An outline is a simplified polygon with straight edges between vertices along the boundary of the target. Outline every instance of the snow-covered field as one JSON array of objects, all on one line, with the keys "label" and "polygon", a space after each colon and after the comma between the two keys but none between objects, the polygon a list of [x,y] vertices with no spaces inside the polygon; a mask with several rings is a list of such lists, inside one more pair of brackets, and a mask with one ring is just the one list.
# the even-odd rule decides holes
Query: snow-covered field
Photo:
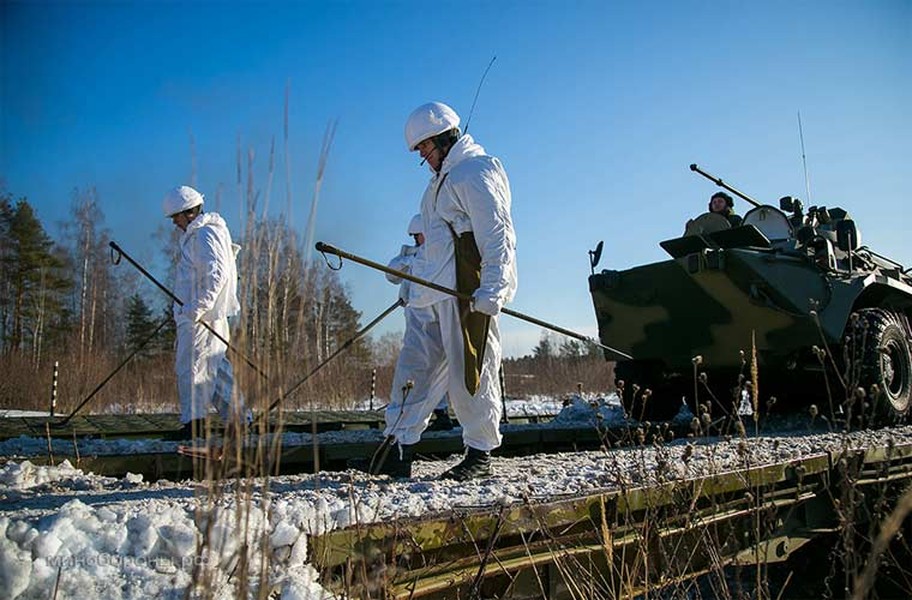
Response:
[{"label": "snow-covered field", "polygon": [[[239,565],[248,564],[250,596],[264,585],[273,596],[290,599],[331,597],[317,582],[317,573],[307,562],[308,536],[351,525],[445,512],[457,508],[475,508],[593,493],[663,479],[688,478],[750,465],[780,462],[815,453],[888,444],[912,444],[912,426],[871,432],[698,441],[679,440],[665,446],[494,459],[495,477],[467,483],[439,481],[435,477],[458,460],[416,463],[413,480],[399,481],[349,472],[288,476],[231,482],[219,486],[196,482],[147,482],[131,474],[121,479],[102,477],[74,469],[68,461],[52,467],[38,467],[27,461],[7,463],[0,471],[0,598],[43,598],[69,598],[182,598],[192,584],[206,585],[217,599],[238,597]],[[598,402],[576,401],[554,421],[597,422],[596,414],[618,416],[616,399]],[[264,571],[260,569],[263,552],[270,558]],[[254,560],[241,560],[248,552]]]}]

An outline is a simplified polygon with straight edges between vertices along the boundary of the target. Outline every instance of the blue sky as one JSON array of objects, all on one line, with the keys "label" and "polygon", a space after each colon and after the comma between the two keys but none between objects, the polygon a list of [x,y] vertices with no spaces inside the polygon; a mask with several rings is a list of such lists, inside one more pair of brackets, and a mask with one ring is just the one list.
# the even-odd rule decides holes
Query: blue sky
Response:
[{"label": "blue sky", "polygon": [[[273,215],[283,211],[287,194],[282,137],[285,88],[290,88],[289,137],[291,224],[304,233],[324,131],[331,120],[339,121],[321,192],[315,237],[382,263],[396,254],[430,173],[404,148],[403,121],[415,106],[430,100],[446,101],[466,118],[479,81],[492,56],[497,56],[479,97],[469,132],[504,163],[512,181],[520,286],[512,308],[593,336],[597,332],[587,286],[589,248],[606,241],[600,268],[622,268],[666,258],[657,242],[680,234],[686,219],[702,211],[715,186],[687,169],[694,162],[758,200],[775,203],[782,195],[807,196],[796,115],[801,112],[812,203],[849,209],[868,244],[903,263],[912,263],[905,217],[912,180],[912,1],[714,1],[666,2],[3,2],[0,23],[0,178],[7,192],[30,200],[53,235],[69,213],[73,188],[96,188],[113,238],[139,257],[157,254],[161,198],[170,186],[191,182],[195,155],[196,184],[213,205],[216,196],[234,234],[241,233],[240,192],[235,182],[238,139],[245,157],[254,152],[254,184],[265,195],[270,141],[276,139],[277,169],[269,199]],[[348,263],[341,272],[366,323],[395,299],[396,290],[379,274]],[[537,327],[504,318],[502,327],[507,354],[526,354],[541,335]],[[392,317],[379,331],[402,329],[401,317]]]}]

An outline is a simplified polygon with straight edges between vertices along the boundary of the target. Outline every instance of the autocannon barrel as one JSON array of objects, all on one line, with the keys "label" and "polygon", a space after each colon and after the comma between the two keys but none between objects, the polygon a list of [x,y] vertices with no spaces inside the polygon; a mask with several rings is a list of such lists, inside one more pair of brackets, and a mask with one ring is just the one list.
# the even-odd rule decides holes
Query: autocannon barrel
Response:
[{"label": "autocannon barrel", "polygon": [[702,170],[695,164],[690,164],[690,170],[696,172],[710,180],[720,187],[721,187],[735,194],[749,203],[756,207],[762,206],[761,204],[745,194],[727,184],[720,178],[718,178]]}]

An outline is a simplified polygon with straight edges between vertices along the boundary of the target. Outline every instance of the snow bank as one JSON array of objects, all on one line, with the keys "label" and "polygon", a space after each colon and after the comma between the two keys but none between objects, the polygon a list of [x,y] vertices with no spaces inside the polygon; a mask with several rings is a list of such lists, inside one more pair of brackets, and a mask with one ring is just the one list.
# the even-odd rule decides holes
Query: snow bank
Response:
[{"label": "snow bank", "polygon": [[23,410],[17,409],[0,409],[0,418],[34,417],[55,417],[48,411]]},{"label": "snow bank", "polygon": [[[261,491],[201,489],[198,484],[146,486],[129,479],[92,478],[66,465],[48,468],[46,477],[24,477],[19,474],[35,472],[27,463],[5,467],[0,496],[19,491],[18,502],[6,503],[0,513],[0,586],[4,598],[51,598],[56,587],[59,598],[182,598],[193,583],[216,598],[238,598],[238,566],[249,563],[250,591],[264,586],[289,598],[315,598],[330,597],[316,582],[317,572],[306,564],[307,535],[340,526],[333,515],[340,514],[345,524],[351,520],[341,501],[330,502],[298,494],[271,502],[264,501]],[[48,481],[70,481],[68,492],[58,492],[50,503],[47,492],[27,496],[39,480]],[[271,569],[260,572],[260,555],[269,553]],[[131,491],[109,492],[129,487]],[[81,495],[71,492],[82,487]]]},{"label": "snow bank", "polygon": [[564,402],[548,396],[533,396],[527,399],[507,399],[505,403],[508,417],[549,417],[559,414],[564,407]]},{"label": "snow bank", "polygon": [[[435,477],[458,460],[415,463],[413,480],[399,481],[352,472],[289,476],[226,482],[216,486],[197,482],[144,482],[135,476],[118,479],[82,472],[65,462],[53,467],[38,467],[27,462],[8,463],[0,472],[0,595],[15,599],[50,598],[58,586],[58,598],[183,598],[191,586],[200,586],[216,598],[251,596],[262,590],[265,596],[295,599],[331,598],[319,584],[318,574],[307,561],[309,536],[353,525],[435,514],[457,514],[479,508],[586,495],[786,461],[823,452],[912,444],[912,425],[890,429],[843,434],[784,435],[720,440],[678,440],[663,446],[628,447],[597,451],[493,459],[495,477],[469,482],[438,481]],[[581,399],[562,410],[561,421],[591,423],[619,417],[616,398],[598,400]],[[239,591],[243,564],[250,579],[245,590]],[[259,558],[269,557],[265,569]]]},{"label": "snow bank", "polygon": [[[504,403],[506,407],[508,417],[550,417],[559,413],[564,406],[564,401],[548,396],[540,396],[534,395],[525,399],[506,398]],[[358,402],[353,406],[353,410],[370,410],[371,402],[366,399]],[[374,398],[372,405],[374,410],[382,409],[388,403],[387,399]]]}]

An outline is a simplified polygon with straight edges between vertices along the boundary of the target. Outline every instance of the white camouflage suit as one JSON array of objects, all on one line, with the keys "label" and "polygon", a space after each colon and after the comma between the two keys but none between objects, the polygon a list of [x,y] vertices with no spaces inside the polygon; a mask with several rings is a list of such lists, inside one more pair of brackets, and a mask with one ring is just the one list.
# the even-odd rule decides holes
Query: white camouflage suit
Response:
[{"label": "white camouflage suit", "polygon": [[[473,396],[466,387],[464,344],[457,299],[450,295],[412,283],[409,304],[413,310],[414,326],[408,328],[397,366],[391,397],[391,406],[401,407],[400,411],[387,411],[385,434],[394,436],[400,445],[410,445],[418,442],[439,397],[429,393],[421,393],[417,386],[430,385],[439,377],[444,377],[450,403],[463,430],[464,445],[483,451],[490,451],[501,444],[499,425],[502,409],[498,374],[502,355],[497,315],[490,319],[478,388]],[[455,244],[450,226],[457,235],[472,231],[481,257],[481,285],[473,294],[476,304],[499,309],[513,298],[516,289],[515,238],[510,212],[511,198],[508,178],[500,160],[485,154],[484,149],[465,133],[450,149],[438,173],[434,174],[423,195],[421,213],[426,241],[421,252],[414,257],[411,268],[413,275],[451,289],[456,289]],[[402,403],[401,388],[408,378],[415,382],[414,396],[419,403]]]},{"label": "white camouflage suit", "polygon": [[[414,411],[421,413],[427,405],[433,406],[423,420],[414,423],[418,430],[412,435],[401,434],[410,439],[421,434],[428,426],[432,409],[447,410],[446,391],[446,374],[442,364],[432,372],[430,380],[426,379],[426,375],[412,370],[408,357],[410,353],[400,352],[393,378],[392,389],[399,393],[391,393],[391,401],[387,406],[385,414],[389,424],[388,431],[396,427],[396,421],[403,413],[403,388],[410,379],[414,384],[404,400],[406,404],[415,405]],[[433,310],[430,306],[415,307],[412,300],[417,299],[422,292],[421,286],[388,273],[386,277],[391,283],[400,285],[399,296],[404,305],[404,315],[406,324],[402,348],[419,346],[423,324],[433,319]],[[400,254],[393,258],[388,265],[392,269],[406,273],[412,273],[412,265],[418,255],[422,254],[424,245],[403,245]],[[429,399],[438,399],[430,403]]]},{"label": "white camouflage suit", "polygon": [[243,400],[238,393],[236,406],[232,409],[232,399],[235,395],[232,366],[226,355],[227,346],[197,321],[205,321],[226,340],[230,341],[228,318],[238,314],[236,254],[240,247],[232,243],[231,236],[224,219],[216,213],[202,213],[190,222],[179,239],[180,253],[174,294],[183,302],[183,306],[174,303],[173,311],[177,329],[176,371],[182,424],[206,417],[210,403],[217,409],[224,422],[237,421],[237,416],[243,413]]}]

